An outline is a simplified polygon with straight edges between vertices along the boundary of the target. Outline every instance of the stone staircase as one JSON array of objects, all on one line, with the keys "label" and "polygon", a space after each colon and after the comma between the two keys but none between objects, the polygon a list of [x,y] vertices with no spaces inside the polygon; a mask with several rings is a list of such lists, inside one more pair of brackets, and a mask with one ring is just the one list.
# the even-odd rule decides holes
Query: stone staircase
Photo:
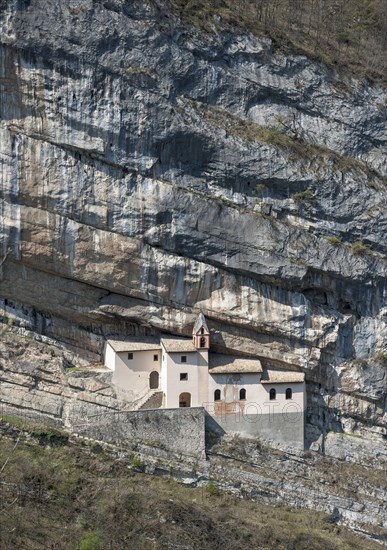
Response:
[{"label": "stone staircase", "polygon": [[153,409],[157,409],[161,407],[162,406],[163,398],[163,391],[159,391],[155,390],[148,398],[138,409],[139,410]]}]

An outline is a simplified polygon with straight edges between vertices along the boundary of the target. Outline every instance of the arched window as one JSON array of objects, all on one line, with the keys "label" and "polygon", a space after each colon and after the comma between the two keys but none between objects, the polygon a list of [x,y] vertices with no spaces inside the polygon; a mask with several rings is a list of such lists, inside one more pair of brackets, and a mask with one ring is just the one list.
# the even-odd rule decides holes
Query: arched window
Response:
[{"label": "arched window", "polygon": [[239,399],[241,400],[245,400],[246,398],[246,389],[242,388],[239,393]]},{"label": "arched window", "polygon": [[179,407],[190,407],[191,405],[191,394],[189,393],[183,392],[185,393],[181,393],[179,397]]},{"label": "arched window", "polygon": [[287,388],[286,391],[286,399],[292,399],[292,390],[291,388]]},{"label": "arched window", "polygon": [[270,400],[275,400],[276,398],[276,390],[273,388],[271,388],[270,391]]},{"label": "arched window", "polygon": [[201,327],[200,332],[202,334],[204,334],[204,329],[205,328]]},{"label": "arched window", "polygon": [[214,391],[214,401],[219,401],[221,398],[221,391],[218,389]]},{"label": "arched window", "polygon": [[157,371],[153,371],[150,373],[149,380],[149,385],[150,389],[158,389],[159,385],[159,374]]},{"label": "arched window", "polygon": [[206,340],[204,336],[203,335],[200,339],[200,347],[203,348],[206,346]]}]

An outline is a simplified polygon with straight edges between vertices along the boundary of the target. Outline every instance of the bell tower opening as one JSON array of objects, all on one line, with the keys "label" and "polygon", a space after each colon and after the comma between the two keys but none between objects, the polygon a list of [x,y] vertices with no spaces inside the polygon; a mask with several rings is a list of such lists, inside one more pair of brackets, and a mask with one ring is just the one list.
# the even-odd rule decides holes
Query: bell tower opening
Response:
[{"label": "bell tower opening", "polygon": [[207,350],[210,348],[210,334],[206,320],[203,314],[201,312],[198,316],[192,331],[193,339],[193,343],[196,349]]}]

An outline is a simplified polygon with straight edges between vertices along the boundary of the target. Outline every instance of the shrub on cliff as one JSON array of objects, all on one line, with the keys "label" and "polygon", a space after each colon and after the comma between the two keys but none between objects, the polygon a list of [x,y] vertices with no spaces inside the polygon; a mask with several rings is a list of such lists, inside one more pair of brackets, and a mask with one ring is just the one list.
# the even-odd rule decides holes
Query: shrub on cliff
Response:
[{"label": "shrub on cliff", "polygon": [[385,0],[366,1],[362,0],[298,0],[291,2],[287,0],[200,0],[193,2],[186,0],[171,0],[171,6],[180,12],[183,22],[197,26],[212,33],[217,25],[249,30],[257,34],[265,34],[270,36],[278,48],[305,54],[315,59],[323,61],[329,65],[345,67],[358,74],[385,81],[387,33],[387,19],[385,15],[386,5]]}]

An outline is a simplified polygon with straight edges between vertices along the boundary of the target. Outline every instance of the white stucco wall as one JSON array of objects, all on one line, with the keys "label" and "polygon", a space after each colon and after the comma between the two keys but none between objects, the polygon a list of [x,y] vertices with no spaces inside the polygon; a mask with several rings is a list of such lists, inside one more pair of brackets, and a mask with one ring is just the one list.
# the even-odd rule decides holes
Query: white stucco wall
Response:
[{"label": "white stucco wall", "polygon": [[[277,383],[275,384],[262,384],[259,396],[263,403],[269,403],[271,404],[278,403],[278,407],[274,407],[273,413],[279,412],[282,414],[288,407],[290,412],[303,411],[305,410],[305,383]],[[276,398],[274,401],[270,401],[269,393],[271,388],[276,389]],[[286,388],[292,388],[292,400],[286,400]],[[296,406],[291,409],[291,403],[292,403]]]},{"label": "white stucco wall", "polygon": [[[305,407],[305,387],[304,383],[284,383],[262,384],[260,381],[260,374],[247,373],[238,375],[228,374],[216,374],[208,376],[208,403],[207,410],[212,413],[216,408],[223,411],[253,414],[257,412],[265,414],[271,414],[282,413],[287,411],[291,412],[304,411]],[[242,388],[246,389],[246,399],[243,403],[239,399],[239,393]],[[221,396],[220,403],[214,401],[214,394],[217,389],[221,390]],[[276,400],[270,400],[269,392],[271,388],[275,388],[276,392]],[[292,399],[286,400],[286,388],[292,388]]]},{"label": "white stucco wall", "polygon": [[238,401],[239,399],[239,392],[243,387],[246,391],[246,401],[255,401],[259,399],[260,373],[248,373],[244,374],[218,374],[208,375],[208,395],[207,402],[214,402],[214,393],[218,388],[221,392],[221,401],[229,402]]},{"label": "white stucco wall", "polygon": [[[173,352],[167,353],[163,345],[160,349],[133,352],[133,359],[129,361],[127,352],[115,353],[111,346],[107,343],[105,357],[105,365],[114,371],[113,382],[127,394],[127,398],[136,401],[145,395],[149,390],[149,375],[154,370],[160,373],[159,388],[165,395],[164,408],[179,408],[179,398],[181,393],[189,393],[191,397],[191,407],[203,406],[212,414],[281,414],[301,412],[305,411],[305,383],[281,383],[261,384],[259,373],[230,374],[217,374],[209,375],[208,370],[208,350],[199,350],[195,352]],[[246,400],[239,400],[239,392],[242,387],[246,390]],[[220,402],[214,402],[214,393],[218,388],[221,393]],[[269,393],[271,388],[276,388],[276,400],[270,400]],[[287,388],[292,388],[292,399],[287,400],[285,394]],[[180,380],[180,373],[187,373],[189,380]],[[181,362],[182,355],[187,357],[186,363]],[[154,354],[158,354],[158,361],[153,360]]]},{"label": "white stucco wall", "polygon": [[[305,387],[304,383],[288,383],[260,384],[259,375],[249,374],[240,375],[240,380],[235,380],[232,375],[219,375],[210,375],[209,392],[209,400],[206,409],[209,414],[208,421],[208,428],[220,434],[229,433],[237,433],[245,437],[260,438],[281,443],[303,449],[304,443],[304,393]],[[246,400],[239,400],[239,391],[242,388],[246,389]],[[218,388],[221,392],[221,401],[214,401],[214,392]],[[276,389],[276,399],[271,401],[269,393],[271,388]],[[286,399],[286,388],[292,388],[292,399]]]},{"label": "white stucco wall", "polygon": [[[190,393],[191,397],[191,407],[202,406],[204,400],[207,394],[207,370],[208,352],[204,351],[196,352],[172,352],[168,354],[163,350],[164,359],[162,380],[165,388],[166,399],[165,402],[165,408],[179,408],[179,397],[181,393]],[[180,374],[188,373],[188,380],[180,380]],[[182,364],[181,360],[182,355],[187,357],[187,362]],[[165,364],[165,373],[164,370],[164,364]]]},{"label": "white stucco wall", "polygon": [[[214,374],[208,376],[208,394],[207,403],[205,407],[210,414],[246,414],[255,414],[256,407],[249,412],[251,405],[259,401],[260,383],[260,373],[247,373],[245,374]],[[246,399],[242,400],[238,399],[242,388],[246,390]],[[220,401],[214,401],[214,394],[216,390],[220,390]]]},{"label": "white stucco wall", "polygon": [[168,360],[168,356],[166,353],[164,348],[162,347],[161,352],[160,350],[161,358],[160,383],[160,388],[164,393],[165,396],[164,401],[164,406],[166,409],[167,405],[166,403],[167,395],[167,384],[168,374],[167,370]]},{"label": "white stucco wall", "polygon": [[[128,352],[121,352],[116,354],[115,368],[113,376],[113,383],[122,389],[130,393],[132,399],[135,400],[139,399],[149,391],[149,376],[152,371],[156,371],[160,373],[161,359],[161,349],[144,351],[133,351],[133,359],[128,360]],[[154,362],[154,355],[158,355],[158,360]],[[159,389],[160,387],[160,379],[159,381]]]},{"label": "white stucco wall", "polygon": [[208,386],[209,382],[208,365],[208,350],[198,350],[198,406],[204,406],[208,398]]},{"label": "white stucco wall", "polygon": [[106,345],[104,357],[104,365],[111,370],[115,370],[116,353],[110,345],[109,343],[106,343]]}]

